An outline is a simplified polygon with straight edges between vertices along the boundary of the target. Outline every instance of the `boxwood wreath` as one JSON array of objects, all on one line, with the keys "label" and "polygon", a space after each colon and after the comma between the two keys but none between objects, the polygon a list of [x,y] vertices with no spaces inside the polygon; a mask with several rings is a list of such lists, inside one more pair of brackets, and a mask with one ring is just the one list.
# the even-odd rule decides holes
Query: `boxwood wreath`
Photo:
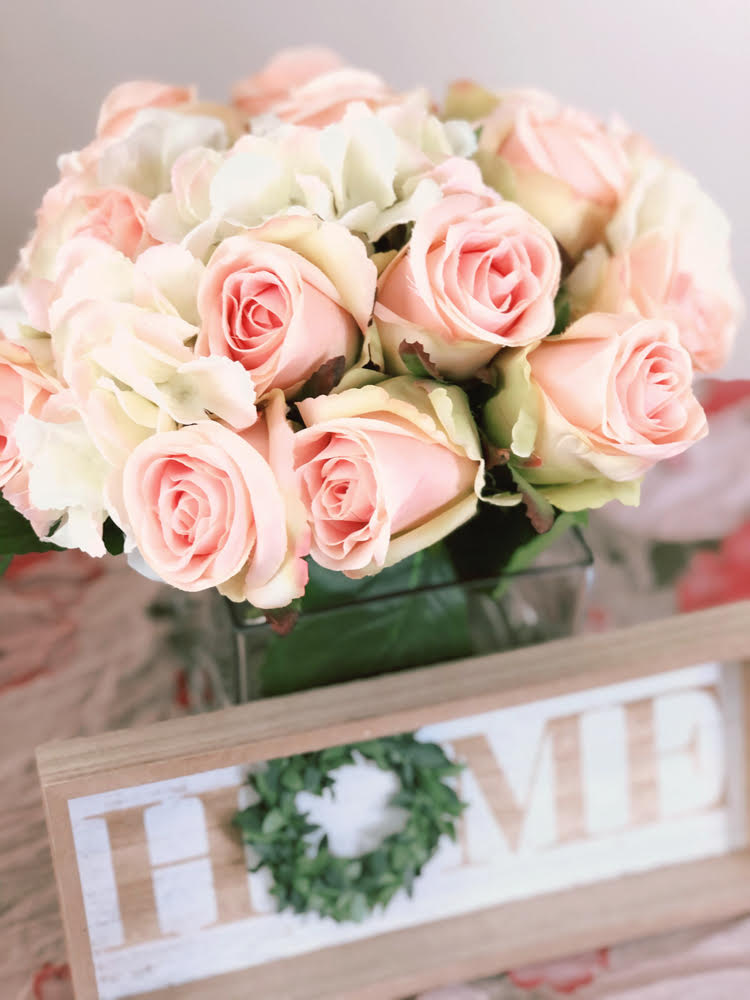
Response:
[{"label": "boxwood wreath", "polygon": [[[465,806],[447,780],[461,772],[461,766],[452,762],[438,744],[421,742],[412,735],[406,734],[276,759],[247,778],[257,794],[258,802],[236,814],[233,821],[258,860],[251,872],[267,868],[274,880],[271,890],[279,910],[290,909],[297,913],[314,913],[340,921],[363,921],[376,907],[385,907],[402,887],[411,896],[415,881],[436,851],[443,834],[455,840],[458,819]],[[389,803],[406,811],[407,817],[403,830],[386,836],[376,849],[356,857],[339,857],[330,852],[326,835],[297,808],[296,795],[303,790],[319,796],[334,784],[333,772],[344,765],[356,763],[355,753],[397,776],[401,788]]]}]

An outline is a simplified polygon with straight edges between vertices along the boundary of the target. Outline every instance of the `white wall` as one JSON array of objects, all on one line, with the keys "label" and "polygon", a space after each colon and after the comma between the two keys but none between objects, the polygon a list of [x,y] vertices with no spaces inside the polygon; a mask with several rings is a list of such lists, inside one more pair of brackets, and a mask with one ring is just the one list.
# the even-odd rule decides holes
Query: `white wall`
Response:
[{"label": "white wall", "polygon": [[[450,78],[471,75],[492,86],[536,85],[605,115],[614,109],[697,174],[734,220],[737,269],[746,298],[750,293],[750,0],[338,0],[0,0],[0,275],[10,267],[44,189],[55,179],[55,154],[82,146],[92,134],[98,103],[112,84],[137,76],[198,83],[204,96],[222,98],[233,79],[249,73],[280,46],[315,41],[339,49],[353,62],[377,70],[399,87],[425,82],[439,96]],[[746,324],[731,372],[750,374],[750,324]]]}]

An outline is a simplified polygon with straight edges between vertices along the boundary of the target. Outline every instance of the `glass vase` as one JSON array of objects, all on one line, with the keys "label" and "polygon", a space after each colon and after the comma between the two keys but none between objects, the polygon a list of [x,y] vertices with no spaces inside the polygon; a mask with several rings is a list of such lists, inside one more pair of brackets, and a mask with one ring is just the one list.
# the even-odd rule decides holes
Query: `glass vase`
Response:
[{"label": "glass vase", "polygon": [[529,566],[514,569],[512,564],[493,574],[474,558],[471,568],[485,571],[473,574],[460,556],[449,557],[443,544],[426,549],[398,565],[354,584],[340,573],[328,573],[311,564],[311,579],[302,608],[280,618],[244,604],[231,603],[214,592],[193,595],[172,591],[169,600],[174,622],[170,640],[183,665],[184,701],[197,711],[458,659],[502,651],[569,635],[579,628],[592,569],[592,555],[579,529],[562,532]]}]

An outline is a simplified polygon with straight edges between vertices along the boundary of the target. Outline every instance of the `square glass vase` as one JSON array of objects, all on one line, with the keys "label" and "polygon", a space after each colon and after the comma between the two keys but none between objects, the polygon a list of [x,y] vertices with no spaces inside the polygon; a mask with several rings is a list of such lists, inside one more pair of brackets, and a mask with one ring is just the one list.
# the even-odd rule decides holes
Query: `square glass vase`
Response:
[{"label": "square glass vase", "polygon": [[169,610],[174,622],[169,641],[181,664],[187,689],[184,700],[195,711],[219,708],[252,700],[512,649],[570,635],[580,629],[593,569],[591,552],[577,527],[557,537],[528,568],[472,576],[446,558],[443,546],[433,546],[375,576],[356,581],[311,565],[311,578],[302,608],[279,620],[250,605],[231,603],[214,591],[198,594],[170,591]]}]

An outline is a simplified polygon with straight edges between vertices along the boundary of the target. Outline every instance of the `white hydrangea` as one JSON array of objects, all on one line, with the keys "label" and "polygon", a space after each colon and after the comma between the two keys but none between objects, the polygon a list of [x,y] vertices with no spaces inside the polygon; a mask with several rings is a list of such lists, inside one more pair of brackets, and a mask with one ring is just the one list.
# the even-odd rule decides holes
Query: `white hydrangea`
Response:
[{"label": "white hydrangea", "polygon": [[218,241],[281,214],[310,213],[328,221],[337,221],[373,242],[395,225],[412,222],[424,208],[441,198],[439,185],[421,176],[449,157],[473,152],[476,143],[469,123],[443,122],[429,112],[424,96],[418,93],[404,104],[373,111],[363,104],[351,104],[340,122],[321,129],[290,125],[268,115],[253,121],[254,134],[242,137],[224,154],[206,147],[188,149],[173,162],[170,188],[154,199],[148,213],[149,231],[161,241],[178,241],[204,261]]}]

